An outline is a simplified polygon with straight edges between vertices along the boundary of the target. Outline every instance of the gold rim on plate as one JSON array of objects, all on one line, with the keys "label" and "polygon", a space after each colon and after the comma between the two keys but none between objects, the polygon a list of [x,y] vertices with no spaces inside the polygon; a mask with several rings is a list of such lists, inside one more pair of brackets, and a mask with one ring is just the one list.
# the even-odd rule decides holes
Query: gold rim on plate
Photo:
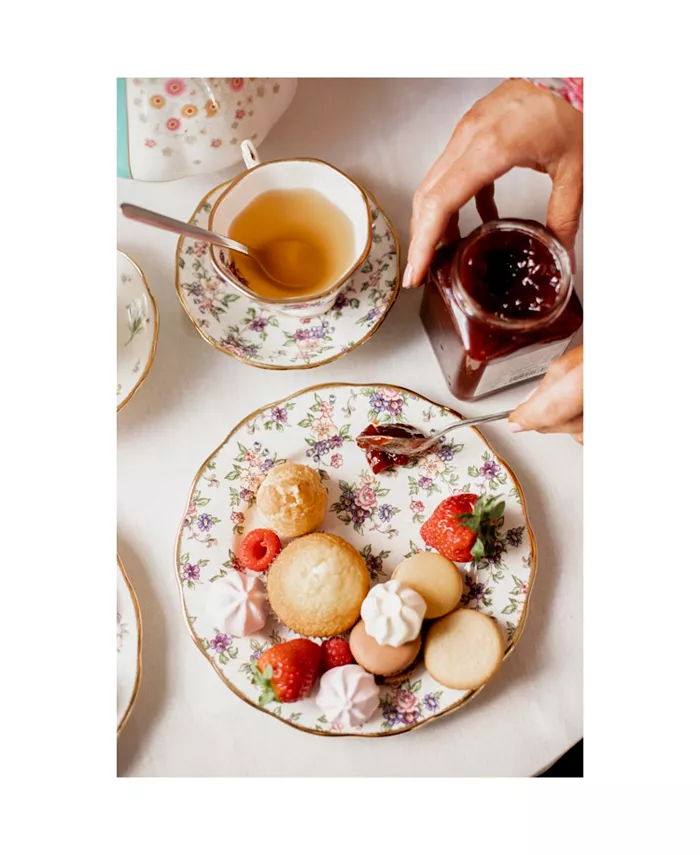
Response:
[{"label": "gold rim on plate", "polygon": [[[269,365],[251,360],[237,354],[232,353],[221,346],[197,324],[197,320],[190,312],[181,290],[179,261],[182,245],[185,237],[181,236],[178,241],[176,249],[175,270],[175,286],[178,299],[186,314],[201,337],[211,346],[217,350],[245,364],[265,370],[279,371],[294,370],[307,370],[329,364],[355,350],[371,338],[383,324],[395,302],[400,288],[401,252],[397,233],[391,220],[378,203],[375,197],[368,190],[361,188],[367,197],[382,213],[386,220],[395,242],[396,250],[397,275],[393,292],[382,316],[374,327],[370,329],[366,335],[350,347],[324,360],[304,365]],[[192,223],[196,217],[199,211],[212,195],[227,185],[238,180],[234,178],[223,182],[211,190],[200,200],[188,222]]]},{"label": "gold rim on plate", "polygon": [[136,623],[138,632],[137,653],[137,671],[132,694],[126,709],[117,727],[117,737],[120,734],[133,709],[138,691],[140,686],[142,666],[142,626],[140,608],[134,589],[125,571],[121,559],[117,553],[117,562],[134,607],[136,618]]},{"label": "gold rim on plate", "polygon": [[117,249],[117,252],[125,258],[135,267],[141,278],[145,287],[153,309],[154,324],[153,327],[153,339],[147,363],[144,370],[136,384],[129,394],[117,406],[118,413],[131,399],[147,377],[155,357],[159,330],[159,316],[157,304],[154,296],[150,288],[146,277],[141,267],[123,250]]},{"label": "gold rim on plate", "polygon": [[[341,387],[368,388],[387,388],[407,393],[447,412],[459,420],[465,419],[463,415],[452,409],[412,390],[395,384],[376,383],[330,382],[306,387],[292,394],[254,410],[237,423],[218,447],[208,456],[195,475],[188,494],[186,507],[181,519],[175,544],[174,564],[181,605],[191,638],[219,677],[234,694],[250,706],[300,731],[322,737],[379,738],[393,736],[423,727],[444,716],[454,712],[474,699],[488,684],[483,685],[438,713],[415,724],[396,730],[366,734],[317,731],[284,719],[253,701],[238,690],[216,666],[193,631],[186,605],[178,565],[183,529],[182,523],[197,483],[207,466],[234,434],[248,422],[267,410],[310,392]],[[510,466],[498,454],[477,427],[471,427],[511,478],[520,498],[525,523],[532,549],[531,573],[521,619],[514,635],[507,645],[503,657],[504,662],[516,647],[526,623],[532,590],[536,577],[538,560],[536,542],[528,514],[525,496],[519,481]]]}]

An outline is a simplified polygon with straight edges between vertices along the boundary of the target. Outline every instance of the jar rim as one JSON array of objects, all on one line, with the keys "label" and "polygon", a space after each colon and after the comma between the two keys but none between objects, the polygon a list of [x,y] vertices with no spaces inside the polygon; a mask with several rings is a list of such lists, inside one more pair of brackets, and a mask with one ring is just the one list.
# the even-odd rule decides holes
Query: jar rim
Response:
[{"label": "jar rim", "polygon": [[[461,240],[453,259],[451,271],[452,283],[462,308],[470,317],[507,331],[523,331],[534,330],[550,324],[560,316],[567,304],[573,290],[573,276],[569,253],[551,232],[538,222],[531,220],[512,218],[504,218],[489,221],[481,225]],[[460,275],[460,267],[462,259],[478,240],[495,231],[516,231],[533,237],[545,246],[550,252],[559,270],[561,287],[557,292],[555,302],[549,311],[535,318],[506,318],[494,314],[483,307],[463,286]]]}]

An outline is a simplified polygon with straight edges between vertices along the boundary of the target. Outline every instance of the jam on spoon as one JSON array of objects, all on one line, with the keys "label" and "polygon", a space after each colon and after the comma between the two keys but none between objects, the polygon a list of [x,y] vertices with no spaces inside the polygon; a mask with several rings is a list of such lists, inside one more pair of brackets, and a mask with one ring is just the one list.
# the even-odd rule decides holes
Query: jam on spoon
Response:
[{"label": "jam on spoon", "polygon": [[[389,424],[383,425],[371,423],[359,434],[358,438],[365,436],[381,436],[405,438],[426,438],[426,435],[413,426],[397,424]],[[392,467],[407,465],[412,458],[408,456],[392,454],[375,448],[364,449],[365,455],[373,473],[378,474]]]}]

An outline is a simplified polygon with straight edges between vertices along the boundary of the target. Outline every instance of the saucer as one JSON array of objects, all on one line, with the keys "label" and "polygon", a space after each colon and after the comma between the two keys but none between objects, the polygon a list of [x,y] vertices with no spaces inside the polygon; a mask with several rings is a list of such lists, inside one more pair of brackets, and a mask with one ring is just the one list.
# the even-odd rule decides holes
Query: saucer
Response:
[{"label": "saucer", "polygon": [[142,270],[126,253],[117,249],[117,411],[126,405],[144,380],[149,371],[155,355],[158,332],[158,312],[156,303]]},{"label": "saucer", "polygon": [[121,730],[133,707],[139,687],[141,674],[141,653],[142,639],[140,611],[134,591],[127,577],[120,559],[117,554],[117,735]]},{"label": "saucer", "polygon": [[412,424],[427,435],[439,432],[462,416],[407,389],[390,385],[329,383],[308,388],[246,415],[196,473],[176,543],[176,579],[187,625],[194,642],[227,686],[243,701],[293,727],[315,734],[378,737],[393,735],[427,724],[469,703],[483,688],[467,691],[446,688],[429,675],[422,660],[397,684],[380,686],[380,707],[369,720],[356,729],[330,724],[315,703],[315,693],[299,702],[259,705],[260,690],[252,680],[258,657],[273,645],[296,636],[271,614],[262,630],[249,637],[235,638],[216,626],[208,614],[209,596],[227,575],[242,569],[236,555],[247,531],[266,525],[256,509],[256,492],[270,467],[286,462],[303,463],[318,470],[329,492],[328,510],[320,530],[344,538],[362,554],[373,584],[389,581],[394,568],[405,558],[427,549],[419,533],[422,525],[443,498],[462,492],[502,494],[505,504],[502,545],[488,558],[458,565],[464,582],[461,604],[493,617],[503,633],[506,657],[514,650],[523,630],[536,569],[536,547],[518,478],[475,428],[461,428],[414,464],[374,476],[353,438],[371,422]]},{"label": "saucer", "polygon": [[[370,203],[373,225],[373,243],[369,255],[327,313],[313,318],[298,318],[270,312],[238,293],[216,274],[210,260],[207,244],[182,236],[178,243],[176,261],[176,288],[179,300],[200,335],[213,347],[249,365],[273,370],[306,369],[329,363],[360,346],[376,332],[391,308],[399,290],[399,252],[397,236],[393,226],[369,192],[365,191]],[[189,222],[207,227],[209,212],[230,182],[213,189],[200,203]]]}]

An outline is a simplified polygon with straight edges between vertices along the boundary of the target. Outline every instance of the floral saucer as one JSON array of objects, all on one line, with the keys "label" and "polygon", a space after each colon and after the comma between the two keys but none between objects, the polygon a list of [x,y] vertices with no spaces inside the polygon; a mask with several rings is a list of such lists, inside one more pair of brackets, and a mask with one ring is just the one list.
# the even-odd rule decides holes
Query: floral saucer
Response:
[{"label": "floral saucer", "polygon": [[426,433],[435,433],[462,416],[408,390],[386,385],[328,384],[309,388],[254,412],[241,421],[201,467],[194,480],[176,544],[176,569],[183,607],[193,640],[231,690],[246,702],[301,730],[322,735],[383,736],[404,732],[458,708],[479,693],[445,688],[428,675],[420,658],[415,670],[398,686],[382,685],[379,709],[369,721],[354,730],[329,724],[311,697],[295,703],[258,706],[259,690],[252,684],[251,671],[263,650],[294,635],[271,614],[263,631],[248,638],[233,638],[212,624],[206,613],[211,587],[228,574],[241,569],[235,556],[245,532],[264,524],[255,507],[255,493],[269,468],[288,460],[317,468],[329,491],[329,507],[323,530],[344,537],[363,554],[373,583],[387,581],[396,565],[404,558],[425,549],[419,528],[443,498],[463,491],[502,493],[506,502],[503,549],[495,556],[461,567],[465,581],[462,603],[496,618],[506,638],[506,656],[512,651],[523,629],[536,563],[535,541],[527,516],[522,491],[513,473],[476,429],[463,429],[410,466],[374,477],[353,438],[371,421],[412,424]]},{"label": "floral saucer", "polygon": [[158,312],[156,303],[142,270],[127,254],[118,249],[117,254],[117,412],[121,409],[132,397],[147,375],[155,355],[158,332]]},{"label": "floral saucer", "polygon": [[127,577],[119,556],[117,556],[117,736],[120,732],[133,707],[139,687],[141,675],[141,653],[142,637],[140,611],[134,591]]},{"label": "floral saucer", "polygon": [[[398,293],[399,248],[395,230],[372,196],[366,191],[370,204],[373,221],[373,246],[367,259],[326,314],[312,318],[299,318],[273,313],[236,292],[216,274],[210,261],[207,244],[183,237],[178,242],[176,268],[176,289],[180,302],[200,335],[215,348],[248,364],[267,369],[306,369],[329,363],[360,346],[374,334],[388,313]],[[229,182],[211,191],[199,204],[190,222],[207,227],[210,210]]]}]

